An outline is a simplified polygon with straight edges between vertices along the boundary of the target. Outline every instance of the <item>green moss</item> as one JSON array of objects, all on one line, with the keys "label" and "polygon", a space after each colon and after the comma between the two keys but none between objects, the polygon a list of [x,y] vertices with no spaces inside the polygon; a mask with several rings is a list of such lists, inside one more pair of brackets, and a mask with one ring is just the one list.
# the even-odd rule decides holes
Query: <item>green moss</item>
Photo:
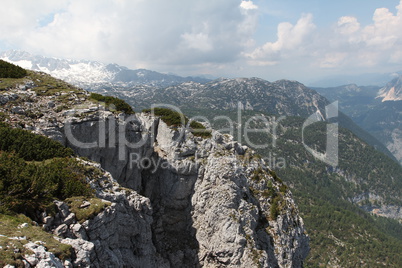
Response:
[{"label": "green moss", "polygon": [[254,170],[252,175],[251,178],[253,181],[258,182],[262,180],[263,178],[264,180],[263,171],[261,167],[258,167],[260,168]]},{"label": "green moss", "polygon": [[285,193],[288,189],[288,187],[284,184],[282,184],[279,189],[281,191],[279,192]]}]

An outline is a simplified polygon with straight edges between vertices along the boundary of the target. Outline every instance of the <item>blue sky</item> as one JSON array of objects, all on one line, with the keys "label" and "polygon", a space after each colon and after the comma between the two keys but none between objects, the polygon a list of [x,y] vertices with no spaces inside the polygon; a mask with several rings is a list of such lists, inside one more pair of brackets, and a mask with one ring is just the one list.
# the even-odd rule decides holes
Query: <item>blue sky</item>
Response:
[{"label": "blue sky", "polygon": [[159,0],[62,0],[58,1],[46,0],[29,1],[15,0],[4,4],[0,12],[0,50],[17,49],[40,55],[72,59],[85,59],[118,64],[133,68],[145,68],[162,72],[172,72],[181,75],[210,74],[216,76],[239,77],[260,77],[271,81],[284,78],[305,82],[317,80],[324,76],[369,73],[384,73],[402,70],[402,0],[355,0],[321,1],[317,0],[293,1],[256,0],[252,1],[232,0],[194,0],[190,1],[174,0],[169,1]]}]

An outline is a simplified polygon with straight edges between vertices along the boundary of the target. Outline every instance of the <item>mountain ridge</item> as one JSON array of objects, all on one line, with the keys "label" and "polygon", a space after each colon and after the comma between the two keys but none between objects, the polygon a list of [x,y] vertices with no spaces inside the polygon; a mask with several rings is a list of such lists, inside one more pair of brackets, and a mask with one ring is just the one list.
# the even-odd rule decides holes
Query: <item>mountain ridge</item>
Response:
[{"label": "mountain ridge", "polygon": [[384,87],[379,90],[377,97],[383,99],[381,100],[382,102],[389,101],[402,101],[402,75],[399,76],[388,83]]},{"label": "mountain ridge", "polygon": [[[96,192],[97,200],[87,200],[81,197],[55,201],[52,214],[38,212],[39,224],[56,236],[58,241],[69,246],[74,251],[68,265],[96,267],[105,265],[112,267],[223,267],[300,267],[308,253],[308,237],[290,191],[252,150],[234,141],[232,137],[214,131],[212,137],[204,138],[195,135],[184,125],[169,126],[162,117],[154,116],[149,113],[125,114],[92,98],[90,93],[44,74],[30,71],[27,77],[16,79],[2,78],[0,90],[0,114],[3,120],[15,128],[22,128],[52,138],[73,149],[76,155],[90,159],[111,172],[108,174],[88,166],[84,170],[97,174],[97,180],[86,180]],[[28,256],[22,251],[12,251],[12,257],[32,260],[33,266],[52,266],[51,258],[55,267],[61,263],[43,248],[40,256]],[[83,213],[98,204],[102,208],[82,218]],[[92,146],[94,141],[102,142],[101,137],[105,137],[105,146]],[[31,248],[39,247],[28,243]],[[33,166],[41,163],[29,163]],[[122,143],[123,136],[127,139]]]},{"label": "mountain ridge", "polygon": [[401,130],[402,122],[402,100],[401,96],[402,88],[402,75],[388,82],[386,86],[382,87],[372,86],[368,86],[346,85],[333,88],[314,88],[321,94],[332,100],[338,100],[340,109],[349,116],[362,128],[378,139],[381,143],[385,145],[398,161],[402,165],[402,134]]},{"label": "mountain ridge", "polygon": [[45,72],[57,78],[84,88],[92,87],[97,84],[117,84],[125,86],[130,86],[142,84],[146,84],[156,86],[167,86],[181,83],[189,81],[207,82],[211,80],[201,77],[182,77],[177,75],[165,74],[145,69],[139,69],[133,70],[117,64],[105,64],[97,61],[81,60],[71,60],[47,57],[37,55],[33,55],[24,51],[11,50],[0,53],[0,59],[4,60],[30,70]]}]

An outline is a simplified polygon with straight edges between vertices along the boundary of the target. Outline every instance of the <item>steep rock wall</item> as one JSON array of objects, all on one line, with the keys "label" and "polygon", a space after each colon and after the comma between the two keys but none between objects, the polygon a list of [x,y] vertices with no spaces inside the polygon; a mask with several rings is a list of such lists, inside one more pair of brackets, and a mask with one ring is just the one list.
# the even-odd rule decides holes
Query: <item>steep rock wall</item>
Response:
[{"label": "steep rock wall", "polygon": [[[136,115],[129,120],[123,117],[119,118],[106,111],[101,111],[97,115],[73,120],[60,128],[42,127],[44,133],[50,133],[75,150],[77,154],[98,162],[123,186],[132,189],[149,199],[152,221],[148,223],[152,234],[147,240],[155,250],[155,256],[159,256],[159,267],[162,263],[168,267],[223,267],[300,267],[309,250],[308,241],[302,221],[289,191],[280,193],[281,201],[280,210],[276,218],[271,218],[270,213],[273,197],[262,197],[254,189],[260,187],[262,192],[269,182],[274,192],[278,192],[282,183],[275,180],[263,161],[253,156],[253,152],[233,141],[231,137],[214,132],[213,138],[207,139],[195,137],[185,128],[172,129],[161,120],[144,114]],[[133,250],[138,241],[134,239],[130,243],[124,239],[111,244],[116,248],[123,247]],[[106,251],[105,255],[120,259],[119,266],[129,264],[121,255]],[[71,135],[84,144],[99,143],[91,148],[83,148],[71,141]],[[101,220],[88,223],[101,226],[109,221],[106,213],[98,216]],[[262,182],[253,182],[252,177],[258,172]],[[123,139],[120,132],[124,132]]]}]

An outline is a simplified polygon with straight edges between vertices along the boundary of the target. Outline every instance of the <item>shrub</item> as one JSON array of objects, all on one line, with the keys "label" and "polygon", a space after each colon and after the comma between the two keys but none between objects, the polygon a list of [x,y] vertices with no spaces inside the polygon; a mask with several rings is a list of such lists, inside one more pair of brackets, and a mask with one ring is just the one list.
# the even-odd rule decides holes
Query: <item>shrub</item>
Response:
[{"label": "shrub", "polygon": [[26,76],[28,74],[26,70],[18,66],[7,62],[3,60],[0,60],[0,78],[22,78]]},{"label": "shrub", "polygon": [[40,161],[56,157],[65,157],[74,155],[72,149],[64,147],[63,145],[58,142],[46,137],[39,135],[34,134],[28,131],[20,129],[12,128],[3,123],[0,123],[0,150],[10,152],[15,152],[17,156],[25,160],[30,161]]},{"label": "shrub", "polygon": [[102,102],[104,102],[106,106],[110,105],[114,105],[117,111],[121,111],[127,114],[133,114],[135,113],[130,105],[128,104],[123,100],[115,97],[109,96],[104,96],[100,94],[95,93],[91,93],[90,98],[97,101]]},{"label": "shrub", "polygon": [[271,220],[276,220],[278,216],[280,213],[280,209],[279,204],[280,198],[281,197],[277,196],[272,200],[272,203],[270,209],[270,216]]},{"label": "shrub", "polygon": [[190,131],[194,134],[192,135],[198,136],[204,138],[209,138],[212,136],[211,131],[212,130],[207,130],[204,125],[196,121],[191,121],[190,126],[191,130]]},{"label": "shrub", "polygon": [[184,124],[187,124],[188,120],[183,114],[173,110],[166,108],[161,108],[157,108],[149,109],[145,109],[141,112],[148,113],[152,113],[156,116],[160,116],[163,121],[169,126],[180,126]]},{"label": "shrub", "polygon": [[[141,112],[148,113],[152,113],[156,116],[160,116],[162,121],[163,121],[169,126],[177,127],[183,125],[183,122],[186,126],[188,122],[189,121],[187,117],[181,113],[172,110],[167,108],[161,108],[157,108],[149,109],[145,109]],[[192,122],[191,120],[189,127],[194,136],[198,136],[204,138],[209,138],[213,135],[211,135],[211,130],[206,129],[204,125],[199,122],[193,120]]]},{"label": "shrub", "polygon": [[72,196],[89,196],[93,195],[93,191],[86,181],[85,174],[85,169],[83,165],[73,158],[56,158],[42,162],[26,162],[21,158],[12,153],[0,152],[0,213],[11,212],[22,213],[33,218],[36,218],[36,211],[44,210],[55,199],[65,199]]}]

